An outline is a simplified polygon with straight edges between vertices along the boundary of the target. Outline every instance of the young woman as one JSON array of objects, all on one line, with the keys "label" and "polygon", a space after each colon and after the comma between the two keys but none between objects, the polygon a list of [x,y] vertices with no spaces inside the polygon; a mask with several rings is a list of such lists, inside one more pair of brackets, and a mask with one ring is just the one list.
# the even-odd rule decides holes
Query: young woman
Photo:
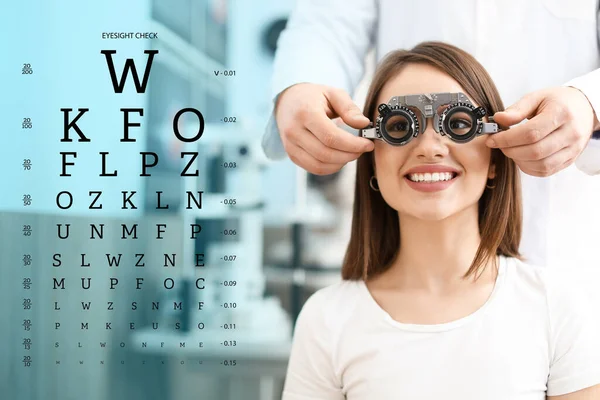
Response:
[{"label": "young woman", "polygon": [[[336,399],[364,400],[467,399],[487,400],[600,399],[600,333],[597,315],[575,289],[559,281],[552,270],[527,264],[518,251],[521,232],[520,184],[517,166],[498,149],[490,150],[484,143],[488,136],[484,133],[466,142],[455,141],[444,131],[467,132],[478,122],[458,113],[447,119],[425,118],[421,110],[407,105],[421,127],[412,126],[408,118],[382,116],[387,135],[398,139],[411,130],[419,134],[400,146],[384,140],[375,140],[375,150],[358,158],[351,239],[343,264],[341,282],[319,290],[307,300],[297,320],[283,395],[283,400]],[[393,51],[380,63],[371,85],[363,112],[373,121],[392,108],[378,108],[394,97],[426,93],[428,100],[445,98],[440,93],[464,93],[474,108],[482,107],[488,117],[504,107],[491,77],[471,55],[453,46],[438,42],[425,42],[409,51]],[[451,108],[443,104],[435,111],[441,116]],[[433,126],[434,121],[445,121],[443,127]],[[491,122],[481,114],[481,123]]]}]

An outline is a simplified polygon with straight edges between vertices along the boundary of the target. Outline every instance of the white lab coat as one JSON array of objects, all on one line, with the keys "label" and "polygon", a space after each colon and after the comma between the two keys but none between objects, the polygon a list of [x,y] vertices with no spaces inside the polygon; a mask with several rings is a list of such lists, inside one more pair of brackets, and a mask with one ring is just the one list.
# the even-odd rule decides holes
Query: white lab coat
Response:
[{"label": "white lab coat", "polygon": [[[507,107],[528,92],[554,86],[567,85],[576,87],[585,93],[597,114],[600,115],[600,57],[597,38],[597,0],[459,0],[455,1],[347,0],[298,0],[285,31],[281,34],[275,59],[272,92],[273,98],[290,85],[301,82],[312,82],[343,88],[352,95],[364,73],[364,59],[370,48],[374,45],[378,62],[389,51],[400,48],[408,49],[425,40],[440,40],[456,45],[473,55],[487,70],[495,82]],[[600,266],[600,176],[592,176],[600,173],[600,140],[592,140],[574,165],[550,177],[540,179],[522,173],[524,214],[523,238],[521,250],[531,263],[557,267]],[[266,156],[274,160],[286,156],[272,115],[262,142]]]}]

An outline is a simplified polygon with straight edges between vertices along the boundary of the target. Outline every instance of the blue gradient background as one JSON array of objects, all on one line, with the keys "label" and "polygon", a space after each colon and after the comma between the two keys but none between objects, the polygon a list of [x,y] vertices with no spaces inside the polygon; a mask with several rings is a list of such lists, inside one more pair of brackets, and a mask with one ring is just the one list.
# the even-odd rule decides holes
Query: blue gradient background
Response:
[{"label": "blue gradient background", "polygon": [[[101,259],[104,253],[125,253],[130,263],[130,254],[139,252],[176,253],[184,237],[176,237],[163,246],[109,239],[101,244],[87,240],[88,231],[73,230],[74,240],[61,242],[56,239],[56,224],[73,223],[73,228],[106,222],[113,238],[119,236],[119,223],[148,222],[151,226],[163,217],[147,217],[143,210],[121,210],[121,190],[144,192],[144,182],[140,176],[141,151],[147,151],[149,134],[149,94],[136,93],[130,74],[122,94],[114,93],[102,49],[117,49],[114,61],[119,78],[126,58],[134,58],[141,79],[147,56],[142,52],[155,46],[150,40],[102,40],[101,32],[159,32],[152,18],[151,0],[109,1],[31,1],[4,1],[0,7],[0,91],[0,115],[2,186],[0,200],[0,298],[3,307],[0,316],[0,398],[9,400],[198,399],[268,399],[279,398],[286,359],[286,342],[277,339],[277,332],[289,339],[289,333],[280,326],[264,326],[273,333],[273,345],[267,337],[259,347],[247,345],[248,352],[258,349],[262,357],[240,360],[237,375],[210,360],[203,368],[178,361],[195,357],[191,349],[141,355],[118,347],[119,342],[129,343],[131,332],[125,328],[130,320],[143,327],[155,320],[154,313],[106,313],[106,301],[113,301],[120,306],[136,300],[155,301],[171,294],[162,287],[162,278],[177,275],[158,268],[141,273],[125,266],[117,272],[102,265],[85,275],[76,268],[81,252]],[[224,84],[224,115],[236,115],[247,141],[258,144],[270,111],[269,87],[272,57],[261,46],[260,35],[266,23],[289,12],[293,1],[262,1],[231,1],[227,2],[227,61],[224,67],[236,70],[237,76]],[[265,212],[250,222],[261,233],[242,236],[236,244],[240,256],[262,257],[262,228],[269,220],[271,225],[294,206],[296,193],[295,168],[289,160],[272,165],[263,159],[260,195],[266,204]],[[60,143],[63,132],[63,112],[62,108],[73,108],[71,119],[79,107],[90,109],[78,123],[91,143]],[[143,118],[132,113],[132,120],[143,125],[129,130],[136,143],[119,143],[124,131],[121,107],[144,108]],[[175,15],[203,5],[210,8],[220,1],[189,0],[168,2]],[[68,168],[72,177],[60,177],[60,151],[77,151],[76,165]],[[70,210],[59,210],[54,202],[57,193],[66,189],[73,194],[74,204]],[[88,210],[90,190],[104,191],[103,210]],[[118,177],[99,177],[101,165],[100,151],[109,151],[108,171],[118,170]],[[80,317],[80,302],[90,300],[105,309]],[[66,291],[52,290],[52,277],[64,276],[71,285]],[[98,285],[88,293],[77,287],[82,276],[90,276]],[[144,294],[127,289],[138,275],[146,279]],[[52,269],[51,254],[60,251],[66,263],[60,270]],[[125,283],[114,291],[107,289],[106,280],[115,275]],[[254,273],[234,272],[229,276],[240,281],[254,279]],[[101,351],[90,344],[104,341],[113,344],[111,350]],[[34,254],[33,264],[28,270],[22,263],[23,254]],[[95,327],[84,333],[75,328],[83,319]],[[20,233],[23,224],[31,224],[35,232],[29,238]],[[31,290],[26,292],[20,282],[28,276],[34,281]],[[62,304],[61,318],[53,315],[54,300]],[[20,74],[24,63],[32,64],[33,75]],[[33,347],[27,352],[22,343],[24,337],[32,337]],[[29,332],[23,330],[22,321],[28,317],[34,324]],[[33,299],[32,310],[24,310],[22,304],[25,297]],[[20,128],[25,117],[32,118],[33,129]],[[31,367],[25,367],[22,361],[26,353],[34,358]],[[109,320],[117,326],[109,333],[101,327]],[[202,27],[202,20],[189,15],[190,24]],[[22,160],[31,159],[32,169],[25,172]],[[23,194],[32,196],[32,205],[23,205]],[[206,135],[216,137],[217,131],[207,125]],[[65,329],[53,330],[57,318]],[[61,341],[61,350],[54,349],[54,341]],[[76,347],[77,341],[84,344],[83,350]],[[202,33],[210,41],[211,31]],[[150,233],[140,228],[140,236]],[[156,58],[169,56],[162,51]],[[78,138],[72,129],[71,138]],[[219,115],[204,115],[213,119]]]}]

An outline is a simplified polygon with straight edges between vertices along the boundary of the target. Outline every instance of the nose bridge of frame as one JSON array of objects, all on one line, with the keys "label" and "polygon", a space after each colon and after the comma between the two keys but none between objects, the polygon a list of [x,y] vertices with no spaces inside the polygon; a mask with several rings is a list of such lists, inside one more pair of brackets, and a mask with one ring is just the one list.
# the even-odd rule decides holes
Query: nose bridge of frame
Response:
[{"label": "nose bridge of frame", "polygon": [[437,134],[441,133],[438,128],[438,123],[440,116],[438,110],[441,105],[437,93],[424,93],[417,96],[406,96],[404,100],[407,103],[418,110],[417,115],[420,120],[420,130],[419,134],[423,134],[427,128],[427,123],[431,120],[432,127]]},{"label": "nose bridge of frame", "polygon": [[438,112],[433,104],[427,104],[421,107],[414,107],[418,109],[417,110],[416,115],[419,120],[419,130],[418,134],[424,134],[428,127],[429,122],[434,131],[439,134],[441,133],[438,127],[438,122],[441,114]]}]

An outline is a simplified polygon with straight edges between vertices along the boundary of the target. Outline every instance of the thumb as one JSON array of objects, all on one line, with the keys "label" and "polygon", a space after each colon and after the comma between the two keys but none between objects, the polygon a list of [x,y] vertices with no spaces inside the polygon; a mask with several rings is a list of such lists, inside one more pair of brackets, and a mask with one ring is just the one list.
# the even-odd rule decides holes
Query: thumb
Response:
[{"label": "thumb", "polygon": [[336,88],[330,88],[325,94],[330,106],[333,115],[327,115],[331,118],[338,116],[348,125],[353,128],[358,129],[366,127],[370,121],[367,117],[365,117],[346,91]]},{"label": "thumb", "polygon": [[531,119],[537,112],[537,110],[544,97],[540,92],[534,92],[526,95],[510,106],[503,111],[494,114],[494,121],[501,125],[509,126],[517,124],[524,120],[526,118]]}]

